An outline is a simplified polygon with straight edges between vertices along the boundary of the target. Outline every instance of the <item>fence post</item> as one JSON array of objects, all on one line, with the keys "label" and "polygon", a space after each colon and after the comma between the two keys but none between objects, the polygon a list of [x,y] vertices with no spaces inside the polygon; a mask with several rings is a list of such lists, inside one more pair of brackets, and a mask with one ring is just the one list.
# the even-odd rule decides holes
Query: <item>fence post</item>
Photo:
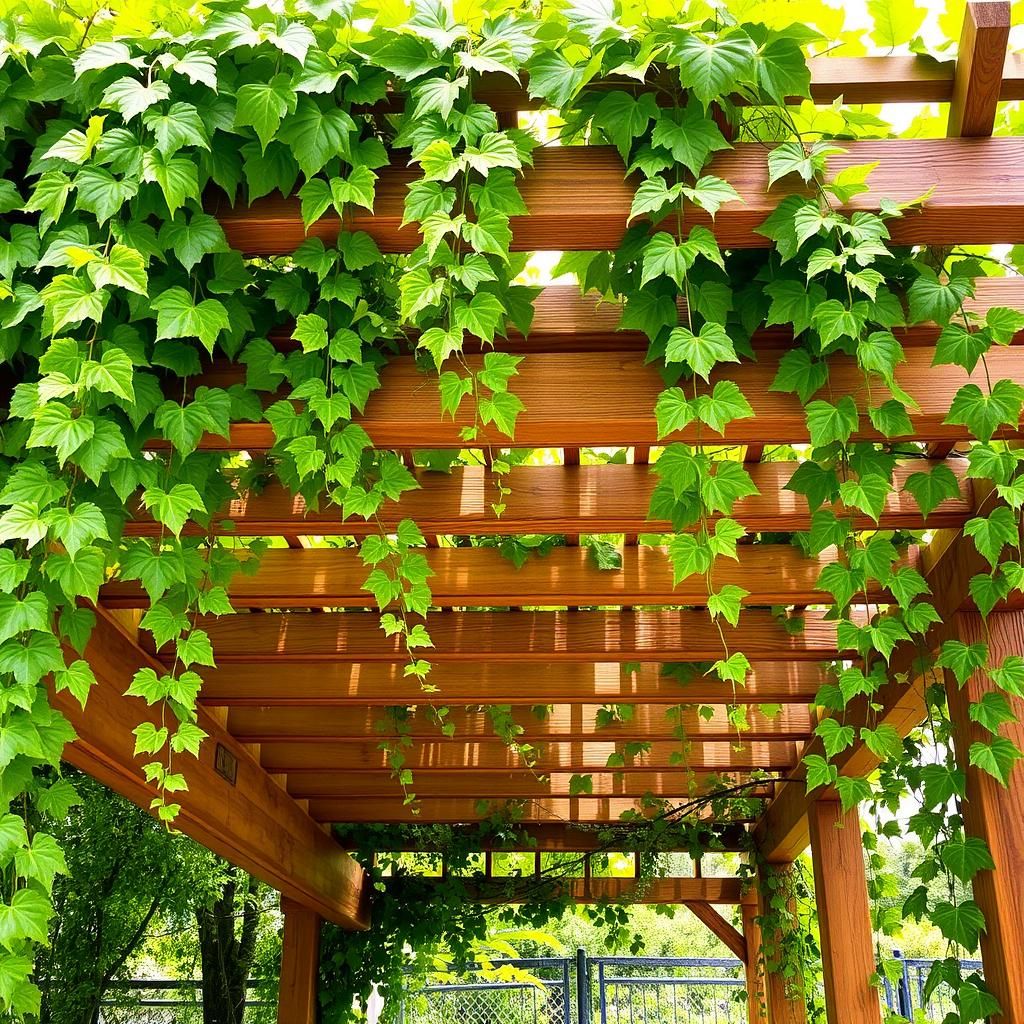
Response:
[{"label": "fence post", "polygon": [[588,960],[585,949],[578,948],[576,957],[577,1024],[591,1024],[592,1019],[590,995],[590,981]]},{"label": "fence post", "polygon": [[897,1010],[901,1015],[910,1019],[912,1015],[912,1005],[909,981],[909,972],[908,965],[903,957],[901,950],[893,949],[893,957],[901,962],[902,971],[897,990]]}]

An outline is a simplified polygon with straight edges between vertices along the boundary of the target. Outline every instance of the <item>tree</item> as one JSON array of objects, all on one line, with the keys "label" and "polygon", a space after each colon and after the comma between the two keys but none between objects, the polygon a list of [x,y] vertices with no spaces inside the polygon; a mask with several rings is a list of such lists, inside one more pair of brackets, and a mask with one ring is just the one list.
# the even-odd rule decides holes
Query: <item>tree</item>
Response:
[{"label": "tree", "polygon": [[42,997],[40,1024],[97,1024],[101,1001],[115,980],[129,976],[157,915],[184,913],[200,891],[205,891],[216,864],[213,856],[186,837],[171,832],[149,815],[90,778],[76,774],[73,780],[82,800],[55,829],[56,837],[66,852],[69,874],[57,880],[54,889],[55,915],[48,948],[42,951],[37,965]]}]

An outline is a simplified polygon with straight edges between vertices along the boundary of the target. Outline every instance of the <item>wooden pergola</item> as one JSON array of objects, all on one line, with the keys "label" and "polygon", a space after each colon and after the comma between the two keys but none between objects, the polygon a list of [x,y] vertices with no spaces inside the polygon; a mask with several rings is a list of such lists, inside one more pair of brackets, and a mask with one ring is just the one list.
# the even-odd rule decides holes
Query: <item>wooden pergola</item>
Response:
[{"label": "wooden pergola", "polygon": [[[288,547],[268,550],[256,574],[237,576],[229,595],[241,614],[199,622],[211,637],[219,667],[206,673],[198,723],[209,735],[198,760],[181,762],[189,785],[177,824],[184,832],[282,891],[286,915],[280,1021],[307,1024],[315,1018],[317,936],[321,918],[352,929],[367,928],[373,910],[363,872],[328,831],[335,822],[474,822],[481,802],[526,801],[522,819],[541,851],[587,849],[593,835],[572,825],[616,822],[626,810],[644,811],[643,794],[683,801],[724,777],[754,783],[739,815],[723,811],[724,848],[736,848],[736,830],[749,832],[766,862],[784,866],[812,847],[830,1024],[878,1024],[880,1000],[868,983],[875,961],[857,812],[842,812],[835,790],[805,791],[801,758],[820,750],[813,697],[842,652],[817,579],[830,554],[807,559],[790,545],[741,545],[739,561],[716,569],[716,579],[750,591],[737,633],[755,671],[739,692],[705,674],[682,686],[660,666],[719,658],[722,644],[706,610],[704,582],[675,585],[665,551],[636,543],[639,534],[672,528],[647,516],[655,479],[647,464],[658,439],[652,409],[663,383],[645,360],[646,336],[617,329],[618,311],[572,289],[551,286],[540,296],[530,337],[512,336],[508,350],[526,353],[515,388],[525,404],[514,444],[562,450],[561,464],[515,468],[504,515],[495,516],[487,466],[417,474],[421,486],[383,509],[385,527],[411,517],[428,537],[434,603],[431,690],[404,674],[405,650],[382,635],[355,550],[306,547],[304,537],[365,534],[377,528],[331,508],[312,510],[278,486],[239,495],[214,518],[213,533],[288,539]],[[891,223],[897,244],[1015,243],[1024,239],[1024,139],[991,138],[998,101],[1024,99],[1024,61],[1006,53],[1010,5],[970,3],[957,65],[900,57],[812,60],[812,95],[818,103],[951,102],[948,139],[851,142],[832,168],[877,161],[872,194],[851,200],[850,210],[878,195],[906,201],[935,186],[923,210]],[[906,556],[926,577],[939,617],[925,645],[982,635],[982,621],[969,601],[968,580],[985,565],[961,526],[994,500],[965,474],[966,429],[946,422],[952,396],[971,377],[956,366],[931,367],[938,326],[896,331],[908,354],[897,378],[920,407],[910,412],[920,450],[897,469],[898,488],[909,474],[944,464],[957,476],[960,491],[924,519],[910,495],[897,488],[880,516],[880,529],[932,530],[932,542]],[[67,692],[54,697],[79,734],[66,758],[144,807],[152,798],[133,753],[133,729],[147,710],[123,695],[138,668],[164,665],[136,627],[147,597],[134,583],[104,586],[87,658],[99,679],[85,715]],[[514,248],[521,250],[613,249],[623,237],[633,191],[614,148],[541,149],[521,188],[530,216],[513,218]],[[975,881],[975,896],[989,923],[982,944],[986,980],[1002,1005],[1005,1024],[1024,1021],[1024,793],[967,766],[967,828],[987,840],[996,866]],[[758,359],[711,376],[737,380],[755,412],[728,425],[722,444],[742,447],[760,495],[740,500],[734,516],[752,533],[808,529],[805,498],[784,488],[796,466],[762,459],[765,448],[808,441],[804,409],[794,396],[769,389],[790,337],[774,328],[754,338]],[[805,1012],[776,977],[758,971],[757,899],[734,879],[697,877],[658,881],[644,898],[688,904],[748,965],[751,1022],[800,1022]],[[415,449],[461,448],[463,420],[442,417],[437,394],[407,356],[391,360],[360,422],[377,447],[399,451],[411,466]],[[765,148],[740,144],[717,158],[711,171],[735,185],[744,201],[723,207],[712,227],[722,248],[766,246],[756,228],[775,207],[785,184],[768,191]],[[902,641],[891,655],[891,684],[846,712],[849,724],[889,723],[904,737],[925,717],[922,648]],[[305,238],[297,200],[266,198],[246,208],[215,208],[231,245],[248,255],[286,254]],[[400,227],[410,170],[398,163],[380,174],[375,214],[355,214],[343,227],[368,232],[385,252],[408,252],[421,242],[415,226]],[[378,742],[381,707],[415,706],[409,764],[416,776],[417,812],[405,804]],[[517,570],[490,548],[437,546],[436,537],[563,533],[570,543]],[[986,625],[993,656],[1024,651],[1024,608],[1000,605]],[[537,757],[533,767],[492,734],[485,708],[507,703]],[[621,572],[601,572],[573,539],[605,532],[627,537]],[[275,443],[270,424],[237,423],[228,437],[205,436],[206,449],[257,452]],[[949,688],[950,712],[965,752],[975,728],[965,709],[989,685],[981,678]],[[980,284],[973,308],[1024,307],[1024,286],[1018,279],[991,279]],[[527,93],[486,79],[480,94],[505,117],[534,106]],[[1011,344],[988,355],[990,372],[1024,385],[1023,349]],[[733,701],[783,706],[772,718],[752,708],[749,729],[738,743],[724,710]],[[630,881],[593,879],[576,885],[578,899],[627,896]],[[841,774],[865,774],[876,758],[859,740],[837,758]],[[580,447],[627,447],[627,465],[580,465]],[[682,703],[714,707],[710,718],[685,710],[686,757],[665,709]],[[832,364],[832,389],[856,394],[861,372],[840,358]],[[632,720],[595,727],[598,706],[635,703]],[[441,736],[422,711],[432,705],[451,707],[452,736]],[[158,536],[160,527],[140,509],[126,528],[129,536]],[[608,757],[629,742],[651,743],[649,752],[608,768]],[[199,383],[228,386],[241,368],[214,364]],[[802,631],[789,630],[768,608],[806,609]],[[720,903],[742,907],[742,932],[712,908]],[[326,216],[310,233],[333,241],[342,224]],[[570,779],[591,773],[593,793],[572,796]],[[531,715],[531,705],[552,706],[544,720]],[[859,439],[883,441],[866,426]]]}]

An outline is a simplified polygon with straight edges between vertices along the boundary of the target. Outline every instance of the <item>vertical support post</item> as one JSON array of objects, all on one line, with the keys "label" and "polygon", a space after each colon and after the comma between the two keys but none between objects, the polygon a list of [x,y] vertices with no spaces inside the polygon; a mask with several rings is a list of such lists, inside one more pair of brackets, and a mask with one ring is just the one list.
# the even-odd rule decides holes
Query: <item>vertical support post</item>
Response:
[{"label": "vertical support post", "polygon": [[[1020,885],[1024,869],[1024,772],[1017,766],[1007,788],[1002,786],[992,776],[970,765],[969,750],[972,742],[989,740],[993,737],[970,719],[968,707],[996,688],[983,672],[975,673],[961,689],[948,675],[946,689],[958,761],[966,776],[966,797],[962,809],[967,833],[986,841],[994,863],[994,870],[980,871],[973,880],[974,898],[985,916],[986,928],[980,940],[986,983],[1001,1005],[1002,1013],[991,1017],[993,1024],[1009,1024],[1024,1020],[1024,957],[1020,954],[1024,938],[1024,886]],[[988,617],[987,626],[978,613],[957,613],[957,635],[965,644],[988,642],[990,664],[999,664],[1007,655],[1024,653],[1024,612],[1020,611],[995,612]],[[1024,748],[1024,699],[1006,695],[1018,720],[1003,724],[1000,735]]]},{"label": "vertical support post", "polygon": [[831,1024],[879,1024],[881,1015],[878,991],[870,982],[876,968],[859,816],[855,808],[843,813],[838,800],[816,800],[809,809],[809,825],[822,954],[827,1021]]},{"label": "vertical support post", "polygon": [[968,0],[955,71],[947,134],[951,137],[990,137],[993,132],[1007,51],[1011,19],[1009,0]]},{"label": "vertical support post", "polygon": [[284,920],[284,928],[279,993],[278,1024],[315,1024],[317,1016],[319,953],[321,919],[315,912],[282,896],[281,904]]},{"label": "vertical support post", "polygon": [[[777,933],[766,933],[761,931],[762,955],[765,961],[764,986],[767,998],[768,1024],[806,1024],[806,1004],[802,994],[796,994],[796,998],[791,998],[795,980],[772,968],[780,966],[777,954],[783,937]],[[759,890],[764,886],[771,888],[788,885],[788,879],[794,869],[792,863],[773,863],[761,868]],[[768,904],[779,902],[772,897],[766,896],[763,891],[759,893],[758,913],[763,919],[773,908]],[[790,910],[795,909],[790,902]]]},{"label": "vertical support post", "polygon": [[578,1024],[591,1024],[592,1016],[591,1007],[589,966],[586,951],[581,947],[577,949],[576,960],[577,1017]]},{"label": "vertical support post", "polygon": [[748,1024],[768,1024],[767,1011],[768,1004],[762,950],[761,930],[757,920],[758,916],[758,908],[754,905],[744,903],[741,907],[742,932],[746,946],[745,969],[745,984],[747,995],[747,1012]]}]

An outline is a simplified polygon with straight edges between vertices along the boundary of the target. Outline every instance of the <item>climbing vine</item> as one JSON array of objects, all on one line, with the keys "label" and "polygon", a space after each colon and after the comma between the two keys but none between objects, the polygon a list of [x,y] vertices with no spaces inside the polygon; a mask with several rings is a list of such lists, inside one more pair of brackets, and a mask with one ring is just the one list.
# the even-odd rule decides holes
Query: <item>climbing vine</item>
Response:
[{"label": "climbing vine", "polygon": [[[430,688],[430,571],[422,529],[391,507],[420,482],[402,453],[379,448],[359,422],[391,357],[413,353],[445,416],[460,418],[462,451],[417,453],[421,473],[473,462],[490,465],[494,516],[506,511],[512,468],[534,457],[513,445],[524,404],[515,387],[523,357],[501,348],[509,333],[529,334],[536,295],[527,254],[513,251],[511,218],[529,213],[518,187],[540,144],[614,146],[637,187],[617,250],[564,254],[558,268],[622,306],[621,328],[645,333],[666,385],[651,413],[664,446],[653,461],[652,520],[673,524],[665,541],[677,582],[699,575],[722,645],[711,665],[667,668],[713,674],[738,699],[752,669],[737,634],[748,592],[715,576],[748,537],[737,507],[757,489],[726,429],[754,412],[730,368],[757,359],[754,331],[770,326],[792,331],[771,389],[796,396],[805,409],[807,445],[778,444],[765,457],[801,462],[787,487],[807,500],[811,529],[783,537],[811,556],[836,549],[821,577],[845,656],[817,697],[819,747],[786,784],[836,788],[844,808],[871,807],[878,837],[897,835],[902,802],[917,803],[907,827],[921,842],[920,887],[878,928],[893,931],[905,917],[932,920],[950,944],[927,983],[951,985],[964,1024],[997,1012],[981,977],[961,978],[955,953],[976,950],[985,921],[966,887],[993,863],[984,842],[963,829],[964,768],[954,747],[942,672],[958,687],[980,672],[993,686],[968,712],[986,734],[966,751],[969,763],[1005,785],[1022,753],[1002,731],[1024,691],[1024,657],[993,660],[988,642],[949,640],[929,665],[927,635],[938,619],[924,577],[903,557],[914,536],[871,527],[899,488],[928,516],[961,489],[950,467],[925,463],[914,429],[915,398],[899,385],[903,326],[939,324],[934,360],[976,376],[956,392],[946,421],[971,437],[965,473],[986,500],[963,530],[990,568],[970,580],[970,594],[984,618],[1024,583],[1019,542],[1022,454],[1002,437],[1019,429],[1024,387],[992,374],[988,354],[1024,329],[1024,314],[1007,308],[972,311],[976,278],[1015,271],[1021,253],[895,246],[889,226],[929,200],[897,203],[882,195],[850,215],[848,201],[870,192],[872,165],[833,167],[847,140],[891,134],[879,111],[810,104],[807,57],[846,37],[825,4],[646,7],[603,0],[559,6],[270,2],[72,4],[37,0],[0,9],[0,338],[7,415],[0,434],[0,784],[6,812],[0,819],[0,1005],[10,1018],[38,1013],[32,951],[47,939],[52,881],[66,866],[56,841],[33,823],[66,814],[76,794],[51,774],[73,732],[49,697],[67,691],[84,706],[95,679],[85,652],[104,583],[137,580],[149,603],[138,627],[166,670],[141,669],[127,693],[140,699],[136,743],[158,816],[173,823],[185,782],[180,759],[196,756],[204,737],[195,713],[204,669],[216,665],[207,622],[230,613],[233,574],[256,571],[268,541],[232,538],[225,503],[275,480],[307,502],[371,524],[359,548],[385,637],[399,638],[408,675]],[[716,155],[745,140],[764,144],[774,210],[759,227],[765,250],[723,249],[713,219],[740,194],[711,168]],[[218,216],[271,194],[295,195],[307,236],[289,255],[250,256],[231,246]],[[906,739],[886,722],[848,723],[848,708],[913,680],[893,671],[895,651],[924,657],[929,722]],[[372,943],[387,933],[391,955],[408,941],[481,937],[485,916],[443,902],[429,922],[384,899]],[[402,228],[418,241],[407,256],[388,255],[351,217],[374,209],[379,171],[394,158],[410,166]],[[774,892],[764,916],[780,935],[768,966],[794,977],[812,939],[783,921],[793,901]],[[384,721],[382,743],[409,803],[416,803],[407,707],[394,707]],[[877,45],[921,49],[919,8],[871,4]],[[498,118],[484,84],[521,78],[546,117]],[[368,980],[356,943],[327,960],[348,972],[338,997],[366,996]],[[533,753],[507,705],[488,709],[492,728],[529,763]],[[864,743],[882,767],[870,776],[841,773],[837,762],[854,743]],[[517,561],[557,546],[561,538],[490,540]],[[839,359],[860,368],[858,393],[836,393],[830,378]],[[586,539],[597,567],[617,571],[616,538]],[[727,713],[738,743],[749,728],[746,702],[735,698]],[[561,906],[547,895],[525,914],[537,923]],[[601,708],[595,727],[625,721],[625,706]],[[647,753],[633,742],[612,754],[614,768]],[[689,751],[681,708],[674,710],[681,766]],[[714,809],[746,795],[725,777]],[[147,515],[160,526],[152,537],[126,527]],[[939,22],[947,37],[959,33],[954,4]],[[999,130],[1020,131],[1020,114],[1010,107]],[[801,628],[794,609],[776,609],[788,629]],[[573,777],[573,794],[591,792],[590,776]],[[916,459],[923,469],[900,476],[896,462]],[[940,900],[929,882],[949,882]]]}]

